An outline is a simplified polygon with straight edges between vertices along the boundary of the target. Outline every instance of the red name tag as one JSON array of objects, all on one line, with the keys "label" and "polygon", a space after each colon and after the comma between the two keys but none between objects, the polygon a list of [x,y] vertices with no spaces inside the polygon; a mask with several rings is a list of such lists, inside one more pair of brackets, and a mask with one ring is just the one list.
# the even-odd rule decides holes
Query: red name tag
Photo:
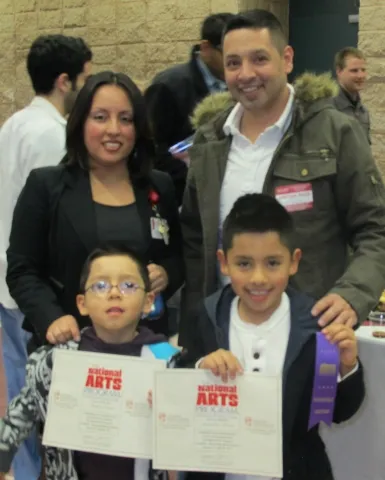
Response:
[{"label": "red name tag", "polygon": [[287,211],[294,212],[312,209],[313,207],[313,192],[311,183],[299,183],[301,184],[296,184],[277,187],[275,190],[275,198],[285,207]]}]

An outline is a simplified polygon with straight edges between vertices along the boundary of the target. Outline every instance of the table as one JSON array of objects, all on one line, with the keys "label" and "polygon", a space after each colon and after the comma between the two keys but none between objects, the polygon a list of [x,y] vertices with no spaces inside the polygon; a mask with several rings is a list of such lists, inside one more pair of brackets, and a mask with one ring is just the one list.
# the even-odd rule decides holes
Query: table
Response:
[{"label": "table", "polygon": [[362,326],[356,332],[359,344],[359,355],[364,368],[366,391],[366,397],[360,410],[352,419],[342,425],[334,425],[330,428],[322,426],[321,431],[333,468],[335,480],[385,480],[385,474],[385,339],[377,339],[372,336],[372,331],[381,330],[385,332],[385,327]]}]

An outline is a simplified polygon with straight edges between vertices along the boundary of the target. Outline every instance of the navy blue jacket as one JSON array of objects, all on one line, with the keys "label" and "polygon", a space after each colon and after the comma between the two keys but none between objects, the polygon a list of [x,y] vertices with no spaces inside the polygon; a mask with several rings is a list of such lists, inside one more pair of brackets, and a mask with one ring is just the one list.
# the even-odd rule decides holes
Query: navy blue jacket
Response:
[{"label": "navy blue jacket", "polygon": [[[310,314],[315,301],[306,295],[288,288],[291,310],[291,325],[283,372],[283,455],[284,471],[283,480],[333,480],[333,475],[323,442],[319,434],[317,425],[308,431],[308,424],[313,384],[315,361],[315,334],[319,329],[316,319]],[[229,329],[231,305],[235,295],[230,285],[206,299],[197,319],[193,337],[188,344],[185,360],[193,365],[200,358],[219,349],[229,349]],[[339,423],[347,420],[357,412],[364,398],[365,392],[362,366],[358,371],[339,383],[338,387],[333,422]],[[225,475],[196,472],[189,472],[186,480],[222,480]]]}]

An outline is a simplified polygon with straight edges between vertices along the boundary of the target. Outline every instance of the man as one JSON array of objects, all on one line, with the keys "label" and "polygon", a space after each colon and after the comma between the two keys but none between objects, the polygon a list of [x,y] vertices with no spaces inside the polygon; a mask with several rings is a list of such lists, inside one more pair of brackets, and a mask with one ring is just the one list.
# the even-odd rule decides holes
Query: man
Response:
[{"label": "man", "polygon": [[354,117],[360,122],[370,142],[370,114],[361,101],[360,93],[363,89],[365,85],[367,77],[366,60],[362,51],[352,47],[346,47],[337,53],[335,57],[335,65],[336,73],[340,87],[339,93],[334,99],[334,103],[337,109],[349,115]]},{"label": "man", "polygon": [[[9,294],[6,284],[6,253],[11,226],[13,211],[19,194],[31,170],[37,167],[59,164],[65,152],[65,138],[66,118],[72,108],[77,94],[90,73],[92,53],[82,39],[60,35],[51,35],[38,37],[32,45],[27,57],[27,68],[36,96],[27,107],[11,116],[0,129],[0,189],[1,193],[0,212],[0,319],[2,326],[2,345],[9,401],[15,397],[24,385],[26,360],[27,358],[26,345],[30,335],[22,329],[22,315]],[[36,480],[40,473],[40,460],[36,438],[31,438],[20,450],[14,461],[13,468],[16,480]]]},{"label": "man", "polygon": [[228,13],[219,13],[207,17],[202,24],[200,44],[193,46],[189,62],[174,66],[158,74],[146,92],[146,98],[149,110],[149,117],[157,147],[157,168],[170,174],[174,182],[179,203],[182,199],[187,172],[187,167],[182,160],[172,157],[168,151],[170,147],[192,135],[193,129],[189,118],[195,107],[207,94],[226,90],[226,85],[223,78],[223,61],[221,49],[221,40],[224,27],[232,15]]},{"label": "man", "polygon": [[[373,160],[364,132],[356,121],[336,110],[329,99],[334,95],[334,83],[326,76],[305,75],[295,88],[287,84],[287,76],[293,69],[293,49],[288,45],[280,23],[273,14],[264,10],[254,10],[234,17],[227,26],[223,38],[225,77],[230,93],[237,103],[197,130],[194,141],[189,153],[191,160],[181,215],[185,249],[186,283],[183,297],[179,343],[187,347],[194,325],[194,311],[202,298],[214,292],[227,278],[219,278],[215,252],[221,244],[221,225],[236,199],[246,193],[266,193],[274,196],[293,214],[296,226],[296,243],[303,252],[303,258],[293,285],[319,299],[311,313],[321,315],[320,324],[324,325],[334,321],[352,326],[365,318],[378,299],[385,283],[385,199],[383,183]],[[269,293],[271,286],[254,283],[249,287],[252,296]],[[239,269],[248,268],[248,259],[239,258]],[[353,252],[348,264],[350,246]],[[274,270],[274,261],[269,268]]]}]

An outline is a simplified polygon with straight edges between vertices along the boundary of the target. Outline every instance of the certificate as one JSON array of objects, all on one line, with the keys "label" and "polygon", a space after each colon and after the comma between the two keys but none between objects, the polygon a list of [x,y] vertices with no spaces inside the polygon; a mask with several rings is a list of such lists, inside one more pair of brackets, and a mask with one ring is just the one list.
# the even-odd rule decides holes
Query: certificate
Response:
[{"label": "certificate", "polygon": [[153,389],[154,372],[167,368],[163,360],[56,349],[54,356],[54,361],[43,440],[44,445],[80,451],[118,456],[148,459],[152,457],[152,409],[148,402],[148,392]]},{"label": "certificate", "polygon": [[153,464],[155,468],[172,470],[228,473],[283,478],[282,430],[282,381],[281,377],[265,376],[259,373],[246,373],[225,383],[208,371],[202,370],[181,370],[156,371],[154,394],[154,451]]}]

